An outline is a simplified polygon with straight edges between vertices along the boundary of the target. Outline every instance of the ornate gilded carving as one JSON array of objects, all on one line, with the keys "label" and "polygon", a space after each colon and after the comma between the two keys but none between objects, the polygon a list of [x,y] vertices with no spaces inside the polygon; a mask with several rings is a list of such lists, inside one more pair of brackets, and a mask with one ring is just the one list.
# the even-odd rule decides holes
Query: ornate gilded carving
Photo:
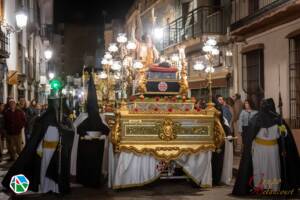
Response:
[{"label": "ornate gilded carving", "polygon": [[159,134],[159,138],[163,140],[168,141],[176,139],[178,133],[180,128],[180,124],[177,122],[172,121],[170,118],[165,118],[163,122],[158,122],[156,126],[156,130],[157,129]]},{"label": "ornate gilded carving", "polygon": [[220,120],[216,117],[215,119],[214,134],[214,140],[216,148],[220,148],[224,143],[224,141],[225,133],[221,123],[220,124]]},{"label": "ornate gilded carving", "polygon": [[120,112],[118,109],[115,114],[115,122],[114,126],[112,130],[111,137],[111,141],[113,145],[114,143],[114,147],[115,151],[119,151],[119,147],[121,139],[121,124],[120,119],[121,117]]},{"label": "ornate gilded carving", "polygon": [[143,68],[139,70],[139,77],[138,81],[137,92],[141,94],[142,95],[146,93],[147,92],[146,83],[147,83],[146,74],[147,69],[144,66]]},{"label": "ornate gilded carving", "polygon": [[120,151],[133,152],[139,155],[150,154],[158,160],[162,160],[168,162],[172,160],[175,160],[181,157],[182,155],[187,154],[193,154],[208,151],[214,151],[215,149],[215,145],[213,144],[188,145],[183,145],[185,144],[172,146],[164,145],[165,146],[153,144],[155,145],[140,145],[136,144],[138,145],[127,146],[129,145],[121,145],[120,147]]},{"label": "ornate gilded carving", "polygon": [[186,63],[183,59],[182,63],[181,78],[179,83],[180,85],[180,92],[179,90],[180,95],[185,96],[187,95],[189,87],[187,79]]},{"label": "ornate gilded carving", "polygon": [[124,151],[132,152],[138,154],[150,154],[156,158],[156,159],[168,161],[176,159],[185,154],[191,154],[198,153],[202,151],[214,151],[220,147],[224,142],[224,131],[219,120],[219,113],[216,109],[210,108],[211,109],[203,110],[198,113],[194,112],[178,113],[156,112],[148,113],[138,112],[132,113],[128,110],[121,110],[120,108],[116,114],[116,121],[112,133],[112,141],[117,152]]}]

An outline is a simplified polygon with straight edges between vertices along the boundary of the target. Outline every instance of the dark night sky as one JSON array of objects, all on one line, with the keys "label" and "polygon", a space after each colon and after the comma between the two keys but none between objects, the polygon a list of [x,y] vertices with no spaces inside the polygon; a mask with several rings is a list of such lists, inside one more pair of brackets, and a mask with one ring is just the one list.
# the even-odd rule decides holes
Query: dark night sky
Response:
[{"label": "dark night sky", "polygon": [[102,14],[104,10],[107,14],[106,21],[112,18],[123,18],[130,7],[135,0],[54,0],[55,2],[54,12],[55,18],[55,23],[62,22],[69,23],[67,22],[76,23],[88,23],[92,24],[96,23],[103,22]]}]

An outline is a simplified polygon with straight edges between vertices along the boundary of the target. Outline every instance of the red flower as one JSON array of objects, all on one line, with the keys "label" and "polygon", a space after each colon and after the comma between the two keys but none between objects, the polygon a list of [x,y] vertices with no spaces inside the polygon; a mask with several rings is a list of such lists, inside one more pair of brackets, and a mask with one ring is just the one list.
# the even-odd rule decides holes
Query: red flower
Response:
[{"label": "red flower", "polygon": [[155,100],[158,101],[160,100],[160,97],[156,97]]},{"label": "red flower", "polygon": [[185,111],[190,111],[190,109],[188,108],[186,108]]},{"label": "red flower", "polygon": [[158,110],[157,106],[155,109],[154,107],[154,111],[158,111]]},{"label": "red flower", "polygon": [[137,112],[138,112],[138,108],[135,108],[134,111]]},{"label": "red flower", "polygon": [[199,108],[196,109],[198,113],[199,112],[202,110]]},{"label": "red flower", "polygon": [[130,101],[135,101],[136,99],[136,97],[135,96],[131,96],[130,99]]},{"label": "red flower", "polygon": [[171,108],[169,108],[168,111],[171,112],[174,110]]},{"label": "red flower", "polygon": [[174,102],[176,102],[177,98],[175,97],[173,97],[172,100]]}]

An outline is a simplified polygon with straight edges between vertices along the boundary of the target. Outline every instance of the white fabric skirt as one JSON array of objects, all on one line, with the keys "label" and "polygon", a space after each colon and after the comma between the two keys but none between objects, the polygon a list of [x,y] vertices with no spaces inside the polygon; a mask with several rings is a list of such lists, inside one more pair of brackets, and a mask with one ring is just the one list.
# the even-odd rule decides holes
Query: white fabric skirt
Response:
[{"label": "white fabric skirt", "polygon": [[254,185],[255,187],[259,187],[265,189],[269,189],[275,191],[279,191],[280,189],[280,181],[281,177],[280,170],[280,161],[278,144],[274,145],[265,145],[257,144],[254,140],[253,143],[252,148],[253,152],[252,156],[253,164],[253,171]]}]

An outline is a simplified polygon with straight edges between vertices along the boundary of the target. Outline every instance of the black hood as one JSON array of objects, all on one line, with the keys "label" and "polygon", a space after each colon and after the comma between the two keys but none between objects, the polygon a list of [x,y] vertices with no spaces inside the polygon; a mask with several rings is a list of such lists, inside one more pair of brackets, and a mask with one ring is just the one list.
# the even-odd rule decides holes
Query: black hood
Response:
[{"label": "black hood", "polygon": [[278,124],[280,117],[278,113],[277,115],[275,104],[272,98],[267,98],[269,99],[263,99],[261,103],[261,107],[259,113],[258,112],[259,121],[258,119],[259,125],[259,127],[268,128],[276,124]]},{"label": "black hood", "polygon": [[88,84],[87,104],[86,107],[88,115],[88,117],[78,128],[78,130],[80,134],[85,134],[82,132],[91,131],[99,131],[106,135],[109,133],[109,129],[103,122],[99,114],[99,110],[97,97],[96,90],[92,74],[90,74],[90,78]]}]

